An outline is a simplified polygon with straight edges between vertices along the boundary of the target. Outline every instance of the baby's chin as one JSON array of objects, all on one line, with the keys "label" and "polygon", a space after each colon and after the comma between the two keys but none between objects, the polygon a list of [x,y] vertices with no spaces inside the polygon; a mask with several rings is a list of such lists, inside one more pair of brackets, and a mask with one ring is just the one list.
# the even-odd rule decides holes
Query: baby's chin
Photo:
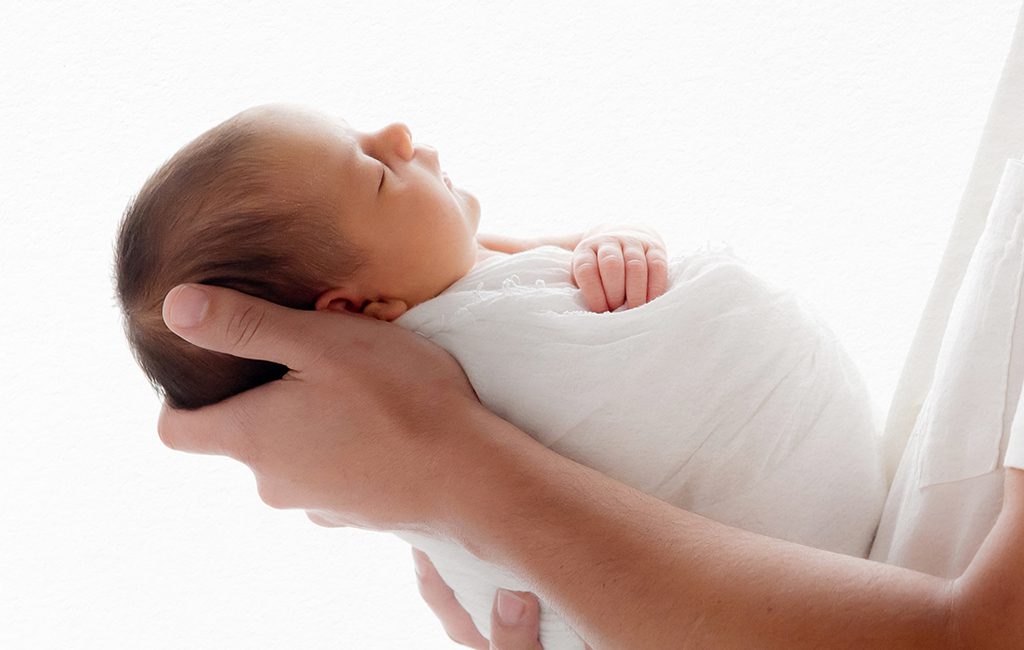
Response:
[{"label": "baby's chin", "polygon": [[476,223],[478,224],[481,216],[481,206],[480,202],[476,197],[476,196],[468,192],[465,192],[467,205],[469,206]]},{"label": "baby's chin", "polygon": [[481,208],[479,200],[471,193],[459,187],[454,187],[453,191],[461,200],[465,208],[464,212],[468,215],[470,223],[473,225],[473,232],[475,233],[480,221],[481,213]]}]

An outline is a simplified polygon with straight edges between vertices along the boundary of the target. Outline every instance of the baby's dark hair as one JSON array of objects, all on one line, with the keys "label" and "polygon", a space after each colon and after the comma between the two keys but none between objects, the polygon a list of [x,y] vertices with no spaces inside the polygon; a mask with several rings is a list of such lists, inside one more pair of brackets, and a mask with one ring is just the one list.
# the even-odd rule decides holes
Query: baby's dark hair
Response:
[{"label": "baby's dark hair", "polygon": [[312,309],[319,294],[351,278],[365,262],[364,252],[345,240],[330,215],[337,212],[302,187],[287,187],[281,179],[282,159],[255,121],[240,114],[204,133],[176,153],[150,177],[126,208],[117,236],[114,265],[116,292],[123,314],[124,329],[135,357],[159,395],[175,408],[195,409],[283,376],[288,369],[280,364],[239,358],[193,346],[170,331],[162,320],[162,301],[169,290],[180,283],[199,283],[235,289],[291,308]]}]

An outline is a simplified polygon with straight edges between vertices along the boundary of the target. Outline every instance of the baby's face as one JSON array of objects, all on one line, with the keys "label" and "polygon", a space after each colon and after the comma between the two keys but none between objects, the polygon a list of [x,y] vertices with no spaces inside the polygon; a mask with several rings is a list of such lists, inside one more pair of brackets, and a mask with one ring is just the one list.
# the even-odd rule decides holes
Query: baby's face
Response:
[{"label": "baby's face", "polygon": [[478,247],[475,237],[480,217],[480,203],[472,194],[451,184],[440,168],[437,151],[425,145],[413,145],[409,129],[399,122],[369,134],[352,129],[346,122],[304,109],[277,105],[250,109],[271,136],[280,139],[274,149],[281,152],[290,187],[308,187],[331,206],[343,237],[369,253],[367,264],[346,290],[353,300],[404,300],[410,307],[435,296],[468,272],[475,262]]}]

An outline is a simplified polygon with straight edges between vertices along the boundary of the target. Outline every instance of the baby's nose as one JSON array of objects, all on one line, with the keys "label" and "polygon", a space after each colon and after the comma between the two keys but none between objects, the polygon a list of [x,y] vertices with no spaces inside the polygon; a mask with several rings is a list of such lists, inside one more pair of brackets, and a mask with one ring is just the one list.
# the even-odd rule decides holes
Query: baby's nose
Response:
[{"label": "baby's nose", "polygon": [[408,126],[400,122],[396,122],[388,125],[373,133],[370,137],[374,147],[389,150],[399,150],[403,158],[411,157],[413,146],[411,132]]},{"label": "baby's nose", "polygon": [[400,122],[396,122],[389,125],[386,129],[391,130],[405,131],[405,136],[411,141],[412,138],[411,133],[411,129],[404,123]]}]

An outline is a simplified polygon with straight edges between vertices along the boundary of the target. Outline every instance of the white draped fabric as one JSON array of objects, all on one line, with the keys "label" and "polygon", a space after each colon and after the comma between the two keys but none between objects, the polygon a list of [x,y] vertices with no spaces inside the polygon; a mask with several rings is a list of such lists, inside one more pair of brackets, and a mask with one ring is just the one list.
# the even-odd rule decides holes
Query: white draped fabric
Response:
[{"label": "white draped fabric", "polygon": [[891,404],[884,431],[887,471],[892,485],[871,558],[946,577],[958,575],[965,568],[993,524],[1001,506],[1004,452],[1006,466],[1024,466],[1024,417],[1024,409],[1017,409],[1024,369],[1024,318],[1021,296],[1024,256],[1024,164],[1019,160],[1024,150],[1024,11],[1022,7],[1009,52],[945,252]]}]

